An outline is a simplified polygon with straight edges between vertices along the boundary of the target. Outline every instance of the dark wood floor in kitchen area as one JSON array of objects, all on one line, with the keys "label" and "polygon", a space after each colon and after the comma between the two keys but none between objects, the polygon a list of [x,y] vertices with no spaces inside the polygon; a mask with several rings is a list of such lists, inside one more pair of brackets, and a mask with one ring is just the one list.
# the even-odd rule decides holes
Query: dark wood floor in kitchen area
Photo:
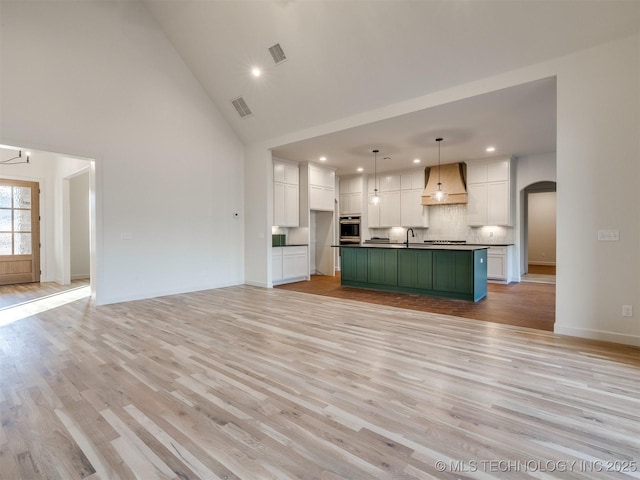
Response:
[{"label": "dark wood floor in kitchen area", "polygon": [[282,285],[277,288],[338,298],[347,299],[421,311],[446,314],[471,319],[487,321],[549,331],[553,331],[555,316],[555,285],[534,283],[512,283],[508,285],[488,283],[488,297],[476,303],[467,301],[408,294],[368,290],[341,286],[339,271],[335,277],[318,275],[312,275],[311,280]]}]

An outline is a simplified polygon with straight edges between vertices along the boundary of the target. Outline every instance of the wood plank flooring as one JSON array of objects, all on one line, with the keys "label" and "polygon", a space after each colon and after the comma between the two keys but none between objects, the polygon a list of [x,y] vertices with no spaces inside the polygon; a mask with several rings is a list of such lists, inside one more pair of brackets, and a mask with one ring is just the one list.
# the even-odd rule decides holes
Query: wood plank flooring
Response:
[{"label": "wood plank flooring", "polygon": [[624,346],[563,337],[546,332],[417,311],[275,289],[240,286],[99,307],[86,298],[0,327],[0,479],[323,479],[560,478],[565,479],[638,478],[640,426],[640,350]]},{"label": "wood plank flooring", "polygon": [[555,285],[538,283],[512,283],[508,285],[488,283],[488,296],[479,302],[433,297],[422,295],[379,291],[341,286],[339,272],[334,276],[311,275],[311,281],[297,282],[278,286],[277,288],[333,297],[435,313],[440,313],[472,319],[552,331],[555,323]]}]

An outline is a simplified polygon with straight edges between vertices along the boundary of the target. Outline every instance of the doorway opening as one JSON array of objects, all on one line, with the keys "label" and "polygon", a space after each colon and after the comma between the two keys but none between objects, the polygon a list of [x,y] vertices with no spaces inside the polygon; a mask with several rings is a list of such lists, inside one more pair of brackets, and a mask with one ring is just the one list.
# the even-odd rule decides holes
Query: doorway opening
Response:
[{"label": "doorway opening", "polygon": [[[24,282],[11,282],[1,288],[6,291],[5,297],[14,299],[16,303],[29,301],[71,288],[86,285],[90,287],[92,295],[95,299],[96,242],[95,161],[89,158],[40,150],[30,149],[28,163],[1,164],[0,179],[4,182],[31,182],[38,185],[32,200],[39,205],[39,214],[33,220],[34,230],[39,230],[39,238],[32,242],[33,251],[39,255],[38,277]],[[24,153],[27,149],[23,146],[0,145],[0,160],[15,155],[16,150]]]},{"label": "doorway opening", "polygon": [[521,280],[525,282],[548,283],[555,283],[556,275],[556,182],[547,181],[534,183],[524,189],[524,208],[522,262],[521,269],[523,273]]}]

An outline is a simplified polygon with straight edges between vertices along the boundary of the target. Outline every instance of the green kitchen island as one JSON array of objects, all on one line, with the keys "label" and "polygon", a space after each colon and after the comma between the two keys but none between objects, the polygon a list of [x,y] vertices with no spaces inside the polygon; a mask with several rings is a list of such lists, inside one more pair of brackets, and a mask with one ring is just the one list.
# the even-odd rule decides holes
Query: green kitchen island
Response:
[{"label": "green kitchen island", "polygon": [[434,245],[410,244],[360,244],[356,245],[340,245],[341,253],[341,284],[345,286],[459,299],[477,302],[487,295],[487,247],[466,245]]}]

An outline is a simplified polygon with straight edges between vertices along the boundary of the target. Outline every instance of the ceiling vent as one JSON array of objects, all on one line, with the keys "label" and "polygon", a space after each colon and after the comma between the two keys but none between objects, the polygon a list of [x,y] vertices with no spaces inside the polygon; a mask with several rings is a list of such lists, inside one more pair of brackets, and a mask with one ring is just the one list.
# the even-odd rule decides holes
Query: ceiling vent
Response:
[{"label": "ceiling vent", "polygon": [[277,65],[287,60],[287,58],[282,48],[279,43],[278,43],[268,49],[276,65]]},{"label": "ceiling vent", "polygon": [[250,110],[245,101],[242,97],[237,97],[231,101],[234,107],[242,119],[244,118],[253,114],[254,113]]}]

